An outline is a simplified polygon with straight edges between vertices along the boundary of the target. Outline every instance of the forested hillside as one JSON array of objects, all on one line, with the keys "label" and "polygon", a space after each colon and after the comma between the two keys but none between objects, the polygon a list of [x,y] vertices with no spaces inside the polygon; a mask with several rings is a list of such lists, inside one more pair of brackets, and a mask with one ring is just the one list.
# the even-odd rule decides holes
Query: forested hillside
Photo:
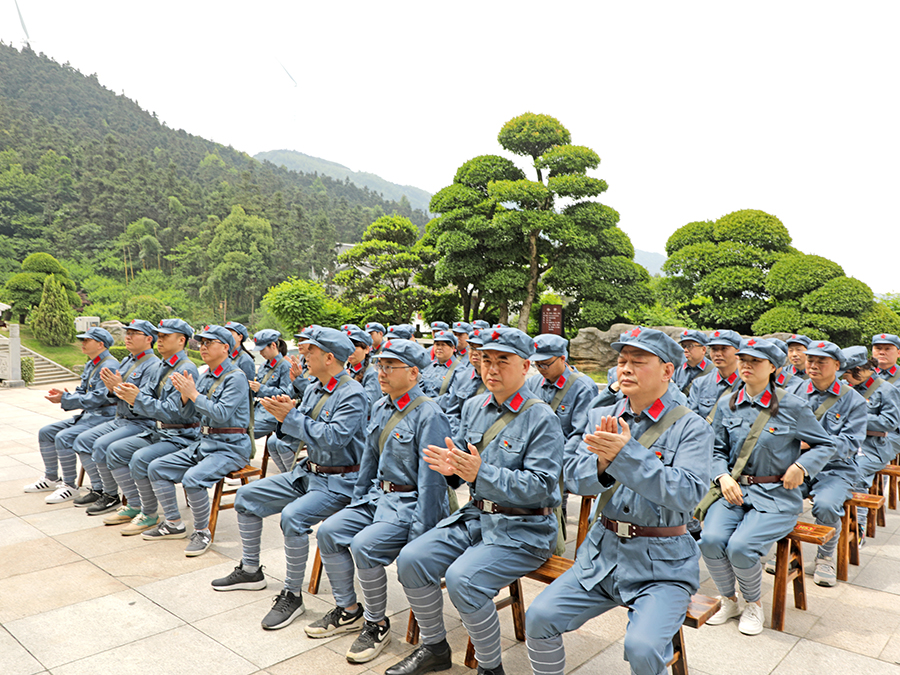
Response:
[{"label": "forested hillside", "polygon": [[[369,224],[382,214],[409,210],[408,205],[384,200],[375,192],[323,176],[303,174],[253,159],[248,154],[166,126],[139,104],[102,86],[95,75],[88,76],[26,48],[19,50],[0,43],[0,284],[6,281],[30,252],[47,251],[67,264],[83,298],[102,304],[118,302],[113,295],[90,298],[95,286],[141,282],[141,271],[166,275],[166,286],[193,300],[200,298],[211,308],[228,301],[238,310],[250,311],[270,284],[292,275],[301,277],[328,272],[334,241],[356,242]],[[407,213],[420,228],[427,221],[424,212]],[[143,292],[153,295],[157,285],[144,279]]]}]

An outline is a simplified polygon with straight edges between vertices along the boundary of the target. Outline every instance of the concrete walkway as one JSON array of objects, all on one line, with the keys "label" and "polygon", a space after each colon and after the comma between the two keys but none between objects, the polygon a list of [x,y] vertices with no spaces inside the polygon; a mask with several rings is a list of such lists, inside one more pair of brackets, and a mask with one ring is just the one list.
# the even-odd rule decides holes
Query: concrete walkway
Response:
[{"label": "concrete walkway", "polygon": [[[266,632],[258,625],[280,589],[285,567],[277,518],[265,522],[262,558],[271,581],[266,591],[217,593],[210,588],[209,580],[229,573],[241,555],[234,511],[222,512],[213,549],[197,559],[183,556],[184,540],[147,542],[140,537],[125,537],[70,504],[46,506],[43,494],[24,494],[21,488],[41,475],[42,466],[37,446],[37,431],[42,425],[67,415],[43,399],[42,389],[0,390],[0,675],[115,673],[119,675],[175,674],[206,675],[380,674],[412,649],[404,642],[408,604],[390,567],[389,608],[394,641],[376,661],[360,667],[348,664],[344,655],[354,636],[317,640],[307,638],[302,627],[333,607],[326,577],[318,596],[305,595],[306,614],[284,630]],[[887,525],[862,551],[861,566],[851,568],[850,583],[824,590],[808,581],[809,611],[788,610],[785,633],[766,630],[755,638],[739,635],[736,622],[684,632],[692,675],[819,675],[851,672],[900,675],[900,515],[889,511]],[[568,671],[581,675],[629,673],[621,647],[627,621],[626,610],[614,610],[566,636]],[[505,670],[511,675],[530,674],[524,645],[515,641],[509,610],[501,610]],[[474,672],[461,665],[467,638],[451,603],[444,601],[455,663],[450,675]],[[569,505],[570,535],[574,538],[578,501],[573,497]],[[770,614],[772,577],[764,576],[764,603]],[[525,592],[528,602],[545,586],[525,580]],[[704,573],[703,593],[716,595]]]}]

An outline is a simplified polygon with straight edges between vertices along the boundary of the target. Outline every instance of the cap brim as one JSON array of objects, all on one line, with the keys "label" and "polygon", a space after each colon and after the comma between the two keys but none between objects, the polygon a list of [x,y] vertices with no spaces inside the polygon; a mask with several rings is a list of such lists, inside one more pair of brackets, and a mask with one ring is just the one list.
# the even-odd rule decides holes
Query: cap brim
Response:
[{"label": "cap brim", "polygon": [[529,360],[530,358],[530,354],[523,354],[511,346],[492,343],[481,345],[480,351],[495,351],[514,354],[524,359]]},{"label": "cap brim", "polygon": [[96,339],[86,333],[80,333],[82,334],[77,334],[76,337],[78,339]]},{"label": "cap brim", "polygon": [[527,358],[531,361],[544,361],[549,360],[553,358],[562,357],[566,355],[560,354],[534,353],[533,353]]},{"label": "cap brim", "polygon": [[717,345],[735,347],[737,350],[740,347],[736,347],[733,342],[725,339],[712,339],[707,342],[706,346],[710,346]]},{"label": "cap brim", "polygon": [[661,359],[665,363],[673,363],[673,365],[677,366],[684,362],[683,360],[675,361],[672,360],[669,355],[659,353],[659,351],[650,347],[644,343],[626,342],[617,341],[612,343],[611,346],[615,351],[620,352],[624,346],[630,346],[654,355]]},{"label": "cap brim", "polygon": [[406,357],[394,351],[389,350],[373,356],[373,360],[380,360],[386,358],[391,358],[400,361],[406,365],[413,367],[422,368],[419,364],[412,362]]},{"label": "cap brim", "polygon": [[770,357],[763,352],[759,350],[755,349],[751,347],[747,347],[740,349],[737,353],[738,356],[742,355],[749,356],[760,359],[768,361],[777,367],[779,367],[784,364],[778,364],[773,361]]},{"label": "cap brim", "polygon": [[815,348],[809,348],[806,352],[806,356],[819,356],[828,358],[832,359],[836,361],[841,362],[841,360],[837,358],[833,355],[823,350]]},{"label": "cap brim", "polygon": [[211,333],[200,332],[193,336],[197,339],[204,338],[214,340],[219,342],[229,347],[228,343],[219,336]]}]

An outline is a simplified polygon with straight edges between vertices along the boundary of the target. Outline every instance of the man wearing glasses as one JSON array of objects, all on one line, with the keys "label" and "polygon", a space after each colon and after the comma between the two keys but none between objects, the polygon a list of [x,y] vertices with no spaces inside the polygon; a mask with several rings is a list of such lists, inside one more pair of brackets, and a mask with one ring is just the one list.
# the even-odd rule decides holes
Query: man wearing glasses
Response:
[{"label": "man wearing glasses", "polygon": [[694,380],[711,372],[714,368],[712,361],[706,357],[706,346],[709,338],[703,333],[697,330],[684,330],[678,341],[684,351],[685,363],[675,370],[673,380],[680,390],[688,397]]}]

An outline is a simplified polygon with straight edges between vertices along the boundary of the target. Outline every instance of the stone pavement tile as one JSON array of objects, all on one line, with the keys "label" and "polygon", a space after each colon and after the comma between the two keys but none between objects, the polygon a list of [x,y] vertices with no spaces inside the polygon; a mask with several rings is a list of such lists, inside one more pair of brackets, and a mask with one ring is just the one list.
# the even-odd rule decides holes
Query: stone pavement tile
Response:
[{"label": "stone pavement tile", "polygon": [[0,623],[4,623],[83,601],[119,592],[126,589],[124,585],[104,572],[88,561],[81,561],[15,576],[0,580],[0,598],[15,598],[19,600],[13,605],[5,603],[0,604]]},{"label": "stone pavement tile", "polygon": [[[33,449],[23,440],[14,441],[8,440],[4,438],[4,440],[0,441],[0,455],[5,456],[13,456],[29,452]],[[2,420],[0,420],[0,424],[3,424]]]},{"label": "stone pavement tile", "polygon": [[[37,472],[32,474],[30,479],[23,480],[19,479],[9,480],[3,478],[2,473],[0,473],[0,499],[15,497],[21,496],[25,494],[23,489],[25,485],[33,482],[40,478],[42,472]],[[37,493],[45,497],[48,493]]]},{"label": "stone pavement tile", "polygon": [[211,550],[200,556],[186,557],[183,552],[189,540],[188,538],[150,542],[151,546],[142,546],[92,558],[91,562],[131,587],[135,587],[217,565],[223,562],[224,557]]},{"label": "stone pavement tile", "polygon": [[53,539],[48,537],[40,538],[0,547],[0,559],[3,563],[0,567],[0,579],[72,563],[82,560],[80,556]]},{"label": "stone pavement tile", "polygon": [[864,673],[868,675],[900,675],[900,666],[875,659],[830,646],[804,639],[800,640],[772,672],[772,675],[822,675],[828,673]]},{"label": "stone pavement tile", "polygon": [[855,606],[842,603],[830,608],[828,612],[819,619],[806,634],[807,639],[823,645],[829,645],[868,656],[877,657],[882,651],[893,633],[900,625],[900,615],[873,607]]},{"label": "stone pavement tile", "polygon": [[4,629],[0,628],[0,671],[5,675],[34,675],[45,671],[44,667],[17,641]]},{"label": "stone pavement tile", "polygon": [[2,476],[5,470],[10,467],[20,467],[25,463],[17,458],[24,455],[0,455],[0,476]]},{"label": "stone pavement tile", "polygon": [[1,456],[13,459],[24,465],[29,466],[36,470],[39,476],[43,472],[44,466],[43,460],[39,450],[36,448],[33,450],[16,454]]},{"label": "stone pavement tile", "polygon": [[129,590],[70,605],[5,624],[6,629],[45,666],[52,668],[80,659],[183,625],[181,620],[133,590]]},{"label": "stone pavement tile", "polygon": [[[314,648],[297,656],[268,667],[267,671],[273,675],[296,675],[300,673],[326,673],[330,675],[361,675],[373,672],[375,668],[382,664],[384,669],[402,659],[412,648],[405,650],[401,653],[395,651],[397,636],[392,634],[392,641],[377,658],[367,664],[350,664],[345,657],[346,648],[341,654],[316,641]],[[449,674],[454,671],[443,671]]]},{"label": "stone pavement tile", "polygon": [[[24,485],[36,479],[41,474],[40,469],[35,476],[36,470],[34,467],[15,460],[14,465],[0,467],[0,480],[5,481],[18,480]],[[3,457],[10,457],[8,455]]]},{"label": "stone pavement tile", "polygon": [[[363,665],[367,668],[376,670],[380,667],[383,670],[399,661],[412,651],[416,647],[406,642],[406,634],[408,614],[403,613],[389,617],[391,624],[391,642],[378,657]],[[352,667],[346,660],[346,654],[358,635],[358,633],[353,633],[335,638],[327,641],[326,647],[346,664]],[[453,659],[461,664],[465,648],[465,643],[461,646],[462,654],[457,660],[458,644],[454,643],[452,630],[448,634],[448,639],[454,652]],[[353,673],[350,669],[345,668],[337,672]],[[457,630],[462,624],[456,624]]]},{"label": "stone pavement tile", "polygon": [[72,550],[84,558],[92,559],[114,553],[145,547],[151,547],[159,543],[145,540],[140,535],[123,537],[120,532],[124,525],[118,526],[107,526],[102,523],[102,516],[85,516],[96,526],[92,528],[56,535],[54,539]]},{"label": "stone pavement tile", "polygon": [[856,585],[879,591],[900,595],[900,560],[881,556],[877,556],[867,564],[865,568],[856,576],[853,582]]},{"label": "stone pavement tile", "polygon": [[235,654],[225,646],[219,644],[191,626],[183,626],[114,648],[53,669],[54,675],[83,675],[87,673],[114,673],[118,675],[145,675],[149,672],[170,675],[249,675],[258,671],[257,667]]},{"label": "stone pavement tile", "polygon": [[272,631],[263,630],[260,624],[261,620],[272,607],[275,592],[269,593],[254,593],[256,602],[192,623],[196,628],[252,663],[258,668],[266,668],[280,662],[321,646],[323,641],[310,639],[304,632],[304,626],[324,615],[332,606],[314,597],[304,596],[305,612],[292,623],[284,628]]},{"label": "stone pavement tile", "polygon": [[[900,559],[900,534],[889,534],[879,532],[880,535],[876,541],[880,542],[875,552],[875,556],[896,559]],[[861,553],[863,555],[868,555],[874,547],[869,546],[874,542],[867,542]]]},{"label": "stone pavement tile", "polygon": [[[74,509],[73,505],[71,501],[58,504],[46,504],[45,497],[49,495],[49,492],[34,493],[24,493],[21,488],[24,483],[20,481],[18,495],[0,498],[0,505],[7,509],[18,516],[22,516],[46,513],[53,511]],[[41,474],[37,471],[34,475],[35,479]]]},{"label": "stone pavement tile", "polygon": [[15,517],[14,513],[2,505],[2,501],[0,501],[0,520],[3,520]]},{"label": "stone pavement tile", "polygon": [[0,540],[5,546],[9,546],[23,542],[39,539],[45,536],[39,529],[28,523],[24,522],[18,518],[9,518],[0,521]]},{"label": "stone pavement tile", "polygon": [[[687,628],[683,631],[686,651],[689,656],[689,666],[712,675],[733,675],[738,671],[742,675],[769,674],[799,640],[796,636],[766,629],[761,634],[754,636],[745,636],[738,631],[738,622],[734,620],[719,626],[704,626],[698,629]],[[736,670],[736,664],[740,664],[739,670]]]},{"label": "stone pavement tile", "polygon": [[891,663],[900,664],[900,630],[895,630],[894,633],[888,641],[878,658],[883,661],[886,661]]},{"label": "stone pavement tile", "polygon": [[[268,579],[268,587],[260,591],[214,591],[210,584],[212,580],[228,575],[234,568],[233,561],[224,561],[219,560],[219,564],[145,584],[139,587],[140,593],[187,622],[192,623],[218,614],[249,605],[264,598],[271,604],[271,598],[280,592],[282,585],[280,581]],[[258,618],[257,623],[266,614],[265,610]]]},{"label": "stone pavement tile", "polygon": [[24,444],[25,441],[34,439],[36,431],[32,430],[21,429],[11,425],[7,422],[4,426],[4,431],[3,435],[5,441],[17,441]]},{"label": "stone pavement tile", "polygon": [[22,520],[34,526],[47,535],[55,536],[77,531],[102,527],[102,518],[87,516],[84,508],[75,507],[70,501],[67,508],[59,509],[48,509],[43,512],[22,516]]}]

